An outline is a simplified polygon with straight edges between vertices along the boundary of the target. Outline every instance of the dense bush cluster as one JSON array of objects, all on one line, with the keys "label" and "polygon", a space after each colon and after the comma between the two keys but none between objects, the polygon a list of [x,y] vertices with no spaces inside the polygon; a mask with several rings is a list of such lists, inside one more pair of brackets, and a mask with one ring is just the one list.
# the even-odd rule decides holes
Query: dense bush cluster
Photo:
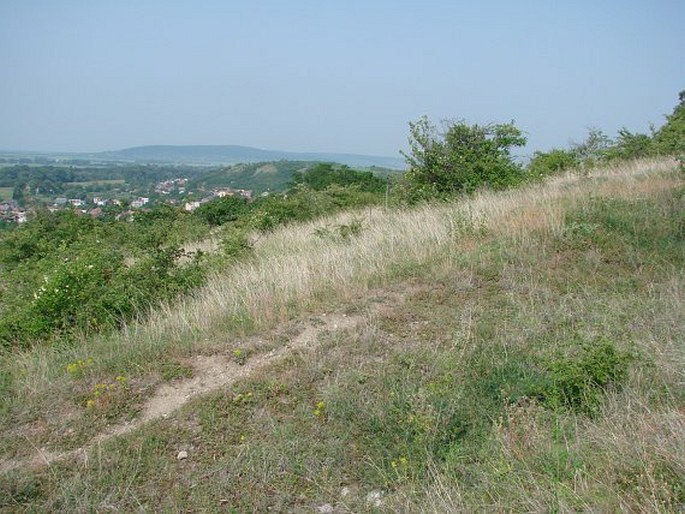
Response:
[{"label": "dense bush cluster", "polygon": [[179,258],[183,251],[172,243],[189,224],[178,225],[174,234],[169,229],[174,220],[151,222],[144,217],[132,223],[96,220],[67,211],[54,214],[45,212],[22,226],[3,235],[0,248],[0,346],[25,346],[40,340],[48,340],[61,335],[86,334],[101,330],[115,328],[148,308],[153,304],[172,299],[202,283],[204,275],[201,259],[196,257],[183,264]]},{"label": "dense bush cluster", "polygon": [[617,160],[625,160],[656,156],[674,156],[682,162],[685,160],[685,90],[679,94],[679,103],[674,109],[673,113],[667,116],[665,124],[658,129],[652,129],[651,134],[634,133],[624,127],[619,130],[617,136],[614,140],[598,129],[590,129],[584,142],[574,144],[568,149],[554,149],[548,152],[536,152],[531,160],[528,169],[531,178],[539,178],[564,170],[579,167],[589,167]]},{"label": "dense bush cluster", "polygon": [[195,211],[195,215],[203,219],[211,226],[217,226],[237,220],[246,213],[248,208],[247,201],[243,196],[226,196],[207,203],[202,205]]},{"label": "dense bush cluster", "polygon": [[512,148],[525,145],[526,139],[523,134],[513,123],[481,126],[477,125],[469,125],[464,122],[448,123],[441,132],[424,116],[416,122],[410,123],[410,152],[405,155],[409,168],[404,178],[401,194],[409,201],[414,201],[433,198],[444,198],[463,193],[470,193],[482,187],[504,188],[519,184],[524,176],[524,168],[511,157]]},{"label": "dense bush cluster", "polygon": [[663,126],[649,135],[632,132],[625,128],[619,130],[617,138],[613,139],[598,129],[591,129],[583,142],[573,144],[569,149],[555,149],[545,152],[535,152],[526,169],[512,157],[512,149],[526,145],[524,134],[512,124],[470,125],[462,121],[444,123],[441,131],[426,117],[410,123],[409,151],[405,156],[409,168],[399,189],[400,197],[411,202],[429,199],[453,197],[458,194],[469,193],[484,187],[499,189],[542,178],[568,169],[587,168],[612,161],[663,155],[671,155],[685,162],[685,90],[680,95],[680,101]]},{"label": "dense bush cluster", "polygon": [[[338,171],[326,164],[296,177],[300,182],[286,193],[268,195],[249,202],[241,196],[218,198],[199,207],[192,214],[172,205],[163,204],[151,210],[137,212],[131,221],[117,220],[111,215],[98,219],[69,210],[53,213],[42,211],[17,228],[0,233],[0,347],[26,346],[55,339],[117,328],[127,321],[144,315],[153,306],[189,292],[202,284],[209,270],[221,268],[251,252],[249,232],[271,230],[283,224],[304,221],[339,210],[375,203],[381,200],[386,181],[345,167]],[[188,244],[208,237],[219,238],[221,252],[210,257],[199,251],[188,254],[183,248]]]}]

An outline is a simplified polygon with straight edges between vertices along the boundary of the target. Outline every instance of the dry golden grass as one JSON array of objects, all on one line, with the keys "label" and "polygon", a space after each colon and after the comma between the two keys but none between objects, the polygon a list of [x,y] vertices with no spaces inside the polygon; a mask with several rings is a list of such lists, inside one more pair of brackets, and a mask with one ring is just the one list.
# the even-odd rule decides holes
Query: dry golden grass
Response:
[{"label": "dry golden grass", "polygon": [[[482,226],[492,235],[520,236],[533,230],[547,229],[553,232],[560,227],[564,210],[592,195],[631,197],[673,187],[679,179],[659,174],[675,170],[677,164],[672,160],[638,161],[622,167],[593,170],[588,177],[571,174],[556,178],[541,186],[532,186],[503,193],[486,192],[456,204],[432,205],[401,212],[379,208],[343,214],[325,220],[284,228],[263,239],[256,249],[255,259],[212,278],[208,286],[194,298],[155,317],[150,326],[158,337],[188,329],[211,332],[211,327],[227,318],[247,316],[259,327],[287,320],[289,305],[305,306],[322,292],[333,291],[343,299],[356,296],[367,289],[373,280],[386,274],[389,268],[409,262],[423,262],[444,251],[446,241],[471,240],[472,232]],[[322,240],[314,236],[316,229],[324,226],[348,224],[361,218],[363,226],[361,235],[343,243]]]},{"label": "dry golden grass", "polygon": [[[87,341],[66,355],[66,359],[81,358],[84,354],[96,355],[96,361],[110,369],[118,363],[152,359],[169,352],[214,349],[226,339],[226,328],[240,332],[241,326],[259,329],[272,327],[303,311],[318,309],[327,298],[336,303],[358,297],[370,288],[384,284],[404,267],[428,262],[449,252],[469,251],[479,238],[509,236],[523,238],[534,229],[556,233],[560,228],[565,210],[593,195],[633,197],[672,187],[680,180],[673,176],[678,164],[671,159],[641,161],[592,170],[587,174],[568,173],[541,184],[503,192],[483,192],[455,203],[424,206],[402,211],[379,207],[340,214],[327,219],[282,228],[260,239],[255,248],[254,257],[210,278],[207,285],[193,296],[158,310],[144,323],[132,324],[113,337]],[[51,349],[37,349],[16,356],[14,363],[22,380],[22,394],[31,395],[53,386],[61,370],[55,370],[55,355]],[[362,220],[361,234],[346,241],[327,240],[315,236],[317,228],[347,224]],[[60,352],[59,367],[64,364],[65,354]]]}]

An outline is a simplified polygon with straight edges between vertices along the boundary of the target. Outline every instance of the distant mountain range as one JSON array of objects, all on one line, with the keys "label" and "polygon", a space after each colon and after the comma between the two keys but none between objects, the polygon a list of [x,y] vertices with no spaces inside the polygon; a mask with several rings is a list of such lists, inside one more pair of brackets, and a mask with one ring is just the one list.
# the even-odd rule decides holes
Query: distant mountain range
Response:
[{"label": "distant mountain range", "polygon": [[276,161],[282,160],[297,161],[314,161],[335,162],[355,167],[369,167],[374,166],[393,169],[402,169],[406,166],[404,160],[398,157],[377,156],[337,153],[308,153],[267,150],[243,146],[231,145],[149,145],[89,154],[93,157],[100,159],[149,163],[219,164],[229,164]]}]

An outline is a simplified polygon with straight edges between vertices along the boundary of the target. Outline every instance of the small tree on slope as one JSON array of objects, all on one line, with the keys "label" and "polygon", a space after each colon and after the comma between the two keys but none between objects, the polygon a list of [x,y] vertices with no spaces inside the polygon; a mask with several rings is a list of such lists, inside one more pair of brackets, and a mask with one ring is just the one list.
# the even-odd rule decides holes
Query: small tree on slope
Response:
[{"label": "small tree on slope", "polygon": [[462,121],[445,123],[443,131],[439,132],[426,116],[415,122],[410,122],[409,153],[402,152],[410,168],[405,176],[405,190],[407,198],[411,201],[432,198],[443,198],[463,193],[470,193],[481,187],[486,186],[499,189],[518,184],[523,178],[524,172],[522,166],[512,159],[511,148],[526,145],[526,139],[523,134],[513,123],[485,125],[470,125]]}]

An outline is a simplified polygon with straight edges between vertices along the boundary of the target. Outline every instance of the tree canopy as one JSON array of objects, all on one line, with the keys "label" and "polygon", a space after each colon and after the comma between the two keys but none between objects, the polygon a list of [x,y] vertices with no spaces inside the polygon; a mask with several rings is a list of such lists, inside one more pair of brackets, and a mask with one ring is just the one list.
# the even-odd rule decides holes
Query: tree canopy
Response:
[{"label": "tree canopy", "polygon": [[335,166],[330,163],[319,163],[304,172],[300,171],[294,172],[292,180],[294,185],[303,184],[316,191],[321,191],[333,185],[346,186],[356,185],[359,190],[369,192],[380,192],[385,189],[386,183],[384,180],[367,171],[357,171],[345,165]]},{"label": "tree canopy", "polygon": [[654,142],[659,153],[681,156],[685,156],[685,89],[679,93],[679,103],[674,109],[673,114],[666,116],[666,122],[654,135]]},{"label": "tree canopy", "polygon": [[526,139],[522,132],[512,122],[504,124],[470,125],[463,121],[445,122],[442,132],[425,116],[417,121],[410,122],[409,153],[403,153],[409,166],[405,182],[409,197],[413,200],[436,197],[445,197],[460,193],[470,193],[483,186],[502,188],[519,183],[523,177],[523,167],[513,160],[511,153],[512,148],[526,145]]}]

